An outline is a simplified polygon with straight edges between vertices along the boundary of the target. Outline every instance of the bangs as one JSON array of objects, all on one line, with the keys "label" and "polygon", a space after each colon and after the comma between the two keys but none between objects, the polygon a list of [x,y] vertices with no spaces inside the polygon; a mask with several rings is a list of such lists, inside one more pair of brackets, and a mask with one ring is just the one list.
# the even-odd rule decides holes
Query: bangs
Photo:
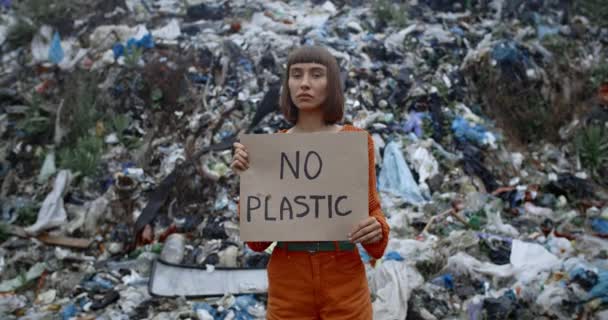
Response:
[{"label": "bangs", "polygon": [[333,61],[335,64],[335,59],[328,50],[322,47],[316,46],[305,46],[297,49],[291,53],[288,57],[288,67],[294,64],[303,63],[315,63],[323,65],[329,68]]},{"label": "bangs", "polygon": [[296,49],[290,53],[287,59],[287,67],[284,72],[283,83],[283,87],[280,98],[280,107],[286,119],[293,124],[297,124],[298,114],[298,109],[292,101],[289,90],[289,75],[290,69],[293,64],[304,63],[314,63],[322,65],[327,68],[327,97],[323,104],[324,120],[326,124],[332,124],[336,123],[342,119],[344,112],[344,96],[340,79],[340,70],[336,58],[326,48],[319,46],[304,46]]}]

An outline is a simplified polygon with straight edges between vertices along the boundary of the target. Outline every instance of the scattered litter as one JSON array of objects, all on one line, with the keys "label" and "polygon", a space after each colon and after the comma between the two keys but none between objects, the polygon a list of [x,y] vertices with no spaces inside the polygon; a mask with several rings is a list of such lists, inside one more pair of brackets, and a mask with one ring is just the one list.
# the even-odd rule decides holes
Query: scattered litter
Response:
[{"label": "scattered litter", "polygon": [[288,53],[298,44],[325,45],[338,59],[345,98],[344,120],[368,131],[374,140],[379,197],[391,228],[388,248],[382,259],[372,259],[359,245],[371,292],[374,319],[607,319],[608,158],[606,132],[608,120],[608,17],[599,0],[563,1],[227,1],[125,0],[124,5],[96,0],[78,7],[73,1],[61,1],[41,9],[32,6],[41,1],[0,1],[0,210],[0,319],[264,319],[266,315],[267,267],[273,247],[262,253],[250,251],[238,238],[238,177],[229,169],[232,145],[242,133],[273,133],[291,126],[278,112],[282,77]]}]

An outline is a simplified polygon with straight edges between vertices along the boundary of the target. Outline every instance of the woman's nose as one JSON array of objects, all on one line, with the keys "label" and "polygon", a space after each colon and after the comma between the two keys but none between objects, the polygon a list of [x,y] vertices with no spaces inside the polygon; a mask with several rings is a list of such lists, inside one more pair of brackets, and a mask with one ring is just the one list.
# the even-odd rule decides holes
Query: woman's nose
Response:
[{"label": "woman's nose", "polygon": [[302,78],[302,80],[300,84],[301,87],[304,87],[309,88],[310,84],[309,81],[309,77],[306,75],[305,74]]}]

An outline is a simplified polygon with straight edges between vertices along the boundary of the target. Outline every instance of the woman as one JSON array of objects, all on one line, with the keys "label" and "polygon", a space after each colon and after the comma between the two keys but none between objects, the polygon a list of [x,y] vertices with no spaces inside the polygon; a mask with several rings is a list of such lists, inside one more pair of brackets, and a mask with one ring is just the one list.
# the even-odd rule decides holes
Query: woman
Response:
[{"label": "woman", "polygon": [[[339,242],[279,242],[273,251],[268,267],[269,293],[267,319],[372,319],[372,309],[365,271],[356,244],[360,243],[373,258],[380,259],[387,245],[389,228],[381,209],[376,189],[376,179],[373,141],[368,134],[369,182],[369,217],[360,222],[348,236],[349,241]],[[349,125],[338,125],[344,114],[344,98],[339,79],[339,70],[336,59],[323,47],[307,46],[296,49],[289,55],[280,103],[284,116],[295,126],[281,133],[296,133],[364,131]],[[239,174],[248,168],[248,155],[246,146],[235,142],[232,169]],[[264,251],[272,242],[248,242],[247,244],[253,251]]]}]

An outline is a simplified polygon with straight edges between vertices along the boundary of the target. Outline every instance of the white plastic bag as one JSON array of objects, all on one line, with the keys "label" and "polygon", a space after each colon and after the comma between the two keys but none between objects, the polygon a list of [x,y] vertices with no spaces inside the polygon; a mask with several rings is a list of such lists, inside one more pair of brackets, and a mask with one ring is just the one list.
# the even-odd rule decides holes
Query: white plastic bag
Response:
[{"label": "white plastic bag", "polygon": [[63,197],[70,183],[71,175],[70,171],[66,170],[61,170],[56,177],[52,191],[46,197],[38,213],[37,222],[33,225],[24,229],[29,234],[38,234],[40,231],[63,225],[67,220],[67,215],[64,206]]},{"label": "white plastic bag", "polygon": [[424,283],[423,277],[418,273],[416,269],[403,262],[390,260],[381,264],[375,271],[371,280],[370,287],[375,288],[376,299],[373,303],[373,318],[377,320],[384,320],[405,319],[407,312],[408,301],[413,290]]}]

